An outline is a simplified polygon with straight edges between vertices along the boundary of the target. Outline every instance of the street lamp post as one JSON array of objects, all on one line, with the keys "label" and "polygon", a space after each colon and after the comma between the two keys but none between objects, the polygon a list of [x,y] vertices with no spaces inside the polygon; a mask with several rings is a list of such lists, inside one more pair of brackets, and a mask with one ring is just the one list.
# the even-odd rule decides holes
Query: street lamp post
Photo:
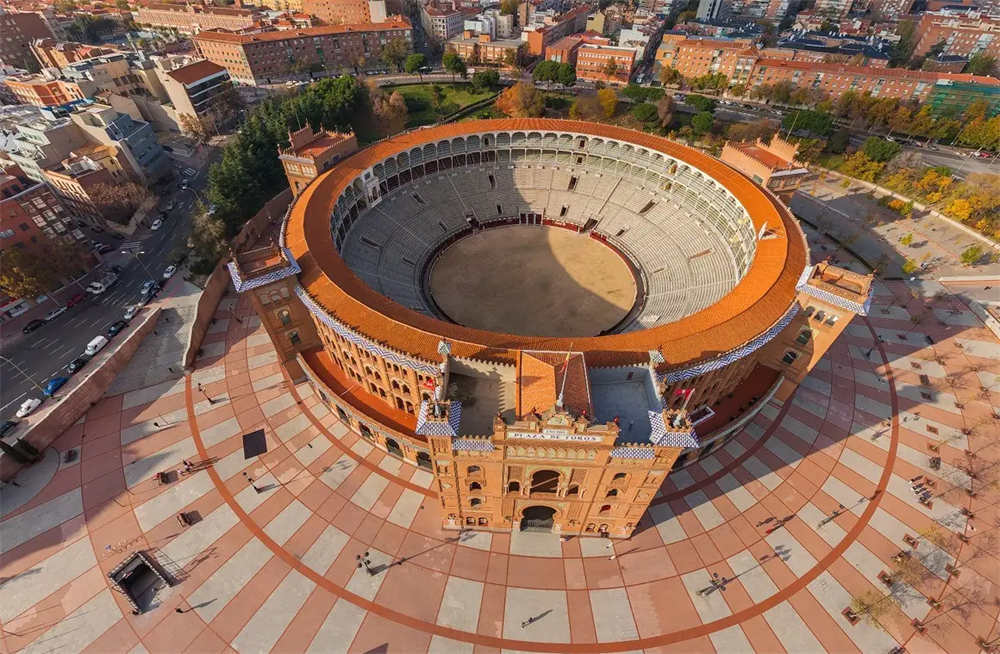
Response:
[{"label": "street lamp post", "polygon": [[155,280],[153,274],[143,261],[139,257],[140,254],[145,254],[145,250],[124,250],[120,250],[122,254],[131,254],[135,259],[142,267],[149,276]]},{"label": "street lamp post", "polygon": [[34,380],[34,378],[29,375],[16,363],[7,357],[3,356],[0,356],[0,360],[2,360],[8,363],[13,367],[26,379],[36,388],[44,393],[44,388]]}]

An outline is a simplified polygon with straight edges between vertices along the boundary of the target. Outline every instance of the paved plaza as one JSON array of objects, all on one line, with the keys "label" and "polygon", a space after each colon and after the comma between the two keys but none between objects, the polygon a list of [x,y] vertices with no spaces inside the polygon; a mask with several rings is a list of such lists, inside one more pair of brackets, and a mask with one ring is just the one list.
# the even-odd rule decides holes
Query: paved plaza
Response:
[{"label": "paved plaza", "polygon": [[[192,374],[108,395],[62,436],[45,458],[4,489],[0,536],[0,650],[6,652],[613,652],[892,652],[978,652],[977,639],[997,640],[1000,573],[997,502],[1000,423],[990,416],[1000,405],[1000,345],[960,298],[895,282],[878,285],[871,317],[855,319],[788,403],[771,403],[726,447],[668,478],[633,538],[621,542],[550,535],[442,532],[431,474],[374,447],[346,426],[304,385],[291,385],[248,301],[225,298]],[[138,550],[156,558],[174,584],[158,591],[152,608],[137,616],[107,574]],[[245,461],[242,434],[260,429],[266,433],[267,453]],[[843,611],[872,596],[874,608],[852,624]],[[188,474],[183,461],[213,460],[215,465]],[[357,556],[367,554],[372,574],[358,565]],[[172,482],[159,484],[159,472],[173,472]],[[62,455],[73,448],[80,456],[67,463]],[[902,569],[886,584],[878,575]]]}]

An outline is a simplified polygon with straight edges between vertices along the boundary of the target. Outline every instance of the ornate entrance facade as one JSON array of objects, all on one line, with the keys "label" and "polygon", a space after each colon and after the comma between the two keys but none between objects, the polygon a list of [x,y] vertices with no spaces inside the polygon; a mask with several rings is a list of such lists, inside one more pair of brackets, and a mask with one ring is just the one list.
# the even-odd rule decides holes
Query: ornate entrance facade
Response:
[{"label": "ornate entrance facade", "polygon": [[521,513],[520,524],[519,526],[521,531],[542,531],[547,532],[551,531],[554,524],[554,517],[557,513],[556,509],[547,506],[537,505],[526,507]]}]

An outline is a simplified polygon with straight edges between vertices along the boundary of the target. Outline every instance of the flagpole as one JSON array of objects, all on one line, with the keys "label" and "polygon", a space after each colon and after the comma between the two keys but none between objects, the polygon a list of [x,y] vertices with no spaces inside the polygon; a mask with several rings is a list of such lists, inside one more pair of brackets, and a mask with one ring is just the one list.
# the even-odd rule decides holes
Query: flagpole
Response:
[{"label": "flagpole", "polygon": [[[571,356],[571,352],[567,350],[566,358],[563,365],[564,370],[559,395],[557,401],[557,405],[560,410],[563,406],[564,392],[566,380],[568,376],[568,364]],[[572,348],[572,342],[569,347]]]},{"label": "flagpole", "polygon": [[694,388],[689,388],[685,394],[685,400],[681,408],[682,411],[686,411],[690,398],[693,394]]}]

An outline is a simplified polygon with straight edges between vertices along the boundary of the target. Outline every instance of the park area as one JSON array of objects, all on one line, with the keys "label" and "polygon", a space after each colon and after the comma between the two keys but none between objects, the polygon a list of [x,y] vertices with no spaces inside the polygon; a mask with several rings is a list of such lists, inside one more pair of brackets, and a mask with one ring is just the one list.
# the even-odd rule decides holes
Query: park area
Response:
[{"label": "park area", "polygon": [[434,123],[468,106],[491,97],[495,92],[487,88],[477,89],[471,84],[465,83],[447,84],[411,84],[384,88],[388,92],[398,92],[404,97],[408,113],[407,127],[415,127]]}]

